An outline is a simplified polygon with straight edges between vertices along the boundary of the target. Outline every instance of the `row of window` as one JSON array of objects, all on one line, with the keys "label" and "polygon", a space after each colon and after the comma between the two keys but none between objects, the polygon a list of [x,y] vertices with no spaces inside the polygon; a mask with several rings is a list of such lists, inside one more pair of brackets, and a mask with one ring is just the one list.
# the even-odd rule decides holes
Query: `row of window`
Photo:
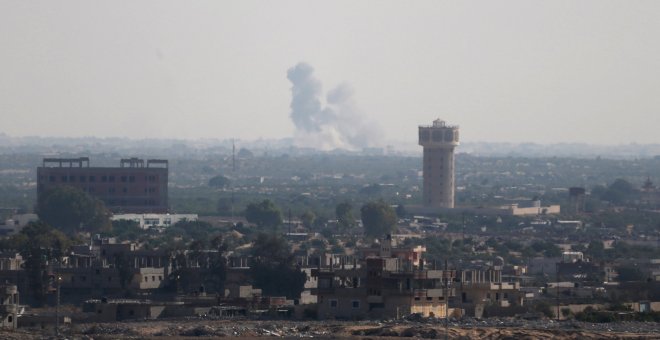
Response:
[{"label": "row of window", "polygon": [[[144,276],[144,282],[149,282],[149,278],[148,276]],[[157,281],[156,280],[156,276],[151,276],[152,283],[153,282]],[[158,281],[162,281],[162,276],[158,276]]]},{"label": "row of window", "polygon": [[118,205],[123,206],[129,205],[133,206],[141,204],[147,206],[154,206],[158,205],[157,201],[153,199],[144,200],[140,202],[137,202],[137,200],[132,200],[128,201],[123,199],[121,200],[110,199],[105,202],[109,205],[112,206]]},{"label": "row of window", "polygon": [[[424,300],[429,301],[433,301],[433,297],[428,297],[428,296],[424,298],[426,299]],[[438,296],[437,299],[439,301],[443,301],[444,299],[444,297],[442,296]],[[417,301],[421,301],[421,297],[415,297],[414,300]]]},{"label": "row of window", "polygon": [[[59,177],[61,182],[82,182],[80,183],[89,182],[96,182],[98,176],[94,175],[82,175],[78,176],[72,175],[63,175]],[[118,180],[123,183],[134,183],[136,180],[136,176],[132,175],[127,176],[118,176]],[[100,175],[99,178],[100,182],[107,182],[114,183],[117,177],[113,175]],[[150,182],[155,182],[158,180],[158,176],[154,175],[144,176],[144,180]],[[57,176],[53,175],[49,175],[48,179],[50,183],[51,182],[57,182]]]},{"label": "row of window", "polygon": [[435,142],[439,142],[443,141],[447,142],[451,142],[453,141],[458,142],[459,136],[459,131],[450,129],[436,130],[431,131],[425,129],[420,131],[419,136],[419,140],[422,142],[431,140],[431,139]]},{"label": "row of window", "polygon": [[[148,193],[153,194],[158,192],[158,189],[155,187],[151,187],[147,188],[144,188],[144,193]],[[111,187],[107,189],[107,193],[112,194],[117,193],[119,189],[120,188]],[[82,190],[87,192],[90,193],[94,193],[96,192],[96,188],[92,187],[87,187],[89,188],[82,188]],[[121,190],[122,194],[128,194],[129,192],[129,188],[125,187],[121,188]]]},{"label": "row of window", "polygon": [[[329,304],[330,308],[338,308],[339,305],[338,300],[334,299],[330,299],[332,300],[329,300]],[[360,301],[358,300],[352,300],[351,303],[352,308],[356,309],[360,308]]]},{"label": "row of window", "polygon": [[[86,282],[87,278],[87,276],[80,276],[79,278],[81,282]],[[144,282],[149,282],[149,276],[144,276]],[[151,281],[154,282],[156,281],[156,276],[154,275],[152,276],[151,277]],[[108,283],[112,281],[112,276],[108,276],[107,279]],[[75,282],[75,276],[71,276],[71,281],[72,283]],[[158,281],[162,281],[163,279],[163,277],[159,275],[158,277]],[[97,274],[99,274],[98,270],[97,269]]]}]

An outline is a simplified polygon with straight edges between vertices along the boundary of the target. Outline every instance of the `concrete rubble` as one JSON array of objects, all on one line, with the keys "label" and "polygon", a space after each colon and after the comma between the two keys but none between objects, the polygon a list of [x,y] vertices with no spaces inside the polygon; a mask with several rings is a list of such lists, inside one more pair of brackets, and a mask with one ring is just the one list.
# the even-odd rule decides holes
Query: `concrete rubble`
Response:
[{"label": "concrete rubble", "polygon": [[[162,320],[85,324],[61,329],[62,338],[75,339],[105,339],[124,338],[133,339],[156,338],[186,338],[255,337],[320,338],[352,337],[359,338],[389,337],[426,338],[443,338],[445,333],[445,320],[418,318],[414,320],[356,321],[299,321],[277,320],[225,319],[207,317]],[[500,318],[478,319],[466,318],[462,320],[448,320],[449,338],[456,339],[483,338],[499,339],[512,338],[559,339],[643,338],[653,338],[660,334],[660,323],[624,322],[599,324],[570,321],[557,322],[553,320],[528,320],[513,318]],[[36,329],[0,332],[0,338],[15,339],[35,339],[52,338],[52,330]]]}]

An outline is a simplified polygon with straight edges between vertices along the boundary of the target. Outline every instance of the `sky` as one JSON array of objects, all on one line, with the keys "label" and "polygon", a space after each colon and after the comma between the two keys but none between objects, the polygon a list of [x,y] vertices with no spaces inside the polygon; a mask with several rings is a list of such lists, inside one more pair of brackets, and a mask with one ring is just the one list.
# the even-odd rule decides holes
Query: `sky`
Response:
[{"label": "sky", "polygon": [[660,1],[274,1],[0,1],[0,131],[12,136],[78,136],[152,138],[216,138],[263,139],[292,137],[304,145],[375,146],[400,141],[417,142],[417,127],[439,118],[460,126],[462,141],[558,143],[571,142],[598,144],[660,143]]}]

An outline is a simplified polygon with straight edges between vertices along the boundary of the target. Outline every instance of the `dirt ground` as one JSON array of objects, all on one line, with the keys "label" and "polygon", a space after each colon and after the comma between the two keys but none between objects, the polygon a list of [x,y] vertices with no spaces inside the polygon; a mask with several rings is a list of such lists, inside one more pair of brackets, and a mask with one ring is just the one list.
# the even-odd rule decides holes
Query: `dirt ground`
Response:
[{"label": "dirt ground", "polygon": [[[441,323],[395,322],[347,322],[293,321],[215,320],[193,319],[168,320],[83,324],[62,329],[60,338],[75,339],[182,339],[235,337],[246,338],[276,337],[293,338],[309,337],[319,338],[391,339],[403,337],[410,338],[445,338],[445,329]],[[643,331],[614,330],[598,325],[599,329],[576,329],[577,325],[556,325],[547,329],[520,327],[449,327],[448,339],[639,339],[660,339],[657,324],[643,326]],[[20,329],[16,331],[0,331],[0,339],[16,340],[21,339],[55,339],[53,329],[39,330]]]}]

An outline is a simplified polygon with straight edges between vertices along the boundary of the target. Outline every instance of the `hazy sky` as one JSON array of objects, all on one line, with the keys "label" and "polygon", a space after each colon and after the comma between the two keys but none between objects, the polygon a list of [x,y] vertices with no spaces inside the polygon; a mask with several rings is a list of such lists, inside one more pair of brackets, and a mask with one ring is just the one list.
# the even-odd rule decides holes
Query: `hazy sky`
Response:
[{"label": "hazy sky", "polygon": [[13,136],[108,136],[198,138],[277,138],[294,136],[297,132],[291,117],[292,84],[286,72],[303,61],[313,68],[314,83],[321,87],[321,106],[327,105],[325,95],[335,89],[350,88],[350,110],[340,112],[353,112],[385,140],[416,140],[416,125],[429,123],[438,117],[459,125],[463,141],[630,143],[660,143],[660,1],[257,1],[0,1],[0,131]]}]

